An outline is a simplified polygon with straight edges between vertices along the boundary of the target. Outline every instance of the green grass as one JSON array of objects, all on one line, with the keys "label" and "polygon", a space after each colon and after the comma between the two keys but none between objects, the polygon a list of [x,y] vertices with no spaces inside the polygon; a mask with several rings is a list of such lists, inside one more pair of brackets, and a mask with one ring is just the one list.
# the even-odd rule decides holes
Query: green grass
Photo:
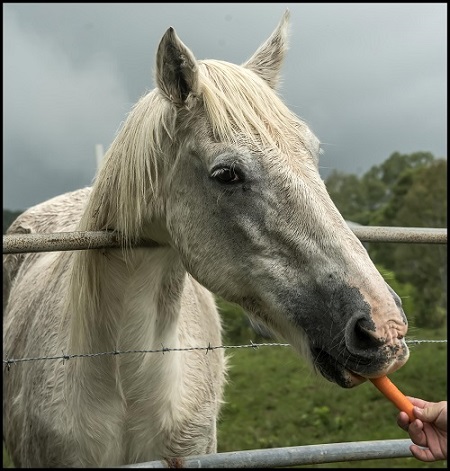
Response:
[{"label": "green grass", "polygon": [[[397,411],[369,381],[353,389],[342,389],[312,373],[304,361],[288,347],[261,347],[257,349],[241,349],[231,355],[229,381],[226,390],[226,403],[223,408],[219,425],[219,452],[266,448],[358,441],[363,441],[410,438],[396,423]],[[447,345],[441,343],[411,345],[411,356],[406,365],[390,377],[405,394],[423,398],[430,401],[439,401],[447,398]],[[314,467],[445,467],[447,462],[424,463],[412,458],[396,458],[333,463]],[[434,330],[421,329],[414,332],[414,338],[423,339],[446,338],[446,329]]]},{"label": "green grass", "polygon": [[[257,349],[234,349],[229,362],[231,366],[224,404],[219,425],[219,452],[278,447],[282,447],[343,442],[408,438],[407,434],[396,425],[397,410],[369,382],[349,390],[342,389],[313,374],[307,365],[288,347],[261,347]],[[410,359],[405,366],[390,377],[404,393],[431,401],[443,400],[447,395],[447,344],[412,344]],[[446,467],[447,462],[424,463],[412,458],[397,458],[333,463],[322,465],[309,465],[309,467],[339,467],[376,468],[393,467],[414,468]],[[438,330],[415,329],[411,338],[424,339],[447,338],[447,332],[445,328]],[[4,450],[3,467],[11,466],[8,457]]]}]

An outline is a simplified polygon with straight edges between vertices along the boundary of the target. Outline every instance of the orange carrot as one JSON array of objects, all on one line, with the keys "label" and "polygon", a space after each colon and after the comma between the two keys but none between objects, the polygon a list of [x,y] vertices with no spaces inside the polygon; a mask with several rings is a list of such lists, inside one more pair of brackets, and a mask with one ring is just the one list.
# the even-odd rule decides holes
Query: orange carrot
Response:
[{"label": "orange carrot", "polygon": [[374,384],[377,389],[384,394],[386,398],[390,400],[399,410],[407,413],[411,421],[415,420],[415,417],[413,413],[413,405],[406,397],[391,381],[387,376],[383,376],[378,378],[370,378],[370,381]]}]

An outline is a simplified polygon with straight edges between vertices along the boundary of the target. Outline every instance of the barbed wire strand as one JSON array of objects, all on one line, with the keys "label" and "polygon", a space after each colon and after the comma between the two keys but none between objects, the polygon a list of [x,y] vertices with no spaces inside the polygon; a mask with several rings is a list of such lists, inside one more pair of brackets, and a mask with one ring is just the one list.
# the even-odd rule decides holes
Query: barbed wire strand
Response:
[{"label": "barbed wire strand", "polygon": [[[160,353],[164,354],[170,352],[176,352],[199,351],[204,350],[206,354],[210,351],[218,349],[232,349],[251,348],[255,349],[262,347],[271,346],[288,347],[292,345],[285,343],[254,343],[250,339],[250,344],[236,345],[225,345],[213,346],[209,343],[207,347],[195,347],[173,348],[166,347],[161,344],[161,349],[147,349],[125,350],[124,351],[118,350],[103,352],[75,354],[66,354],[62,351],[62,355],[21,358],[16,359],[12,358],[7,358],[2,360],[8,371],[13,364],[32,361],[61,360],[64,362],[71,359],[78,358],[88,358],[109,355],[138,354],[136,353]],[[439,340],[432,340],[424,339],[422,340],[407,340],[406,343],[411,344],[434,343],[447,343],[447,339]]]}]

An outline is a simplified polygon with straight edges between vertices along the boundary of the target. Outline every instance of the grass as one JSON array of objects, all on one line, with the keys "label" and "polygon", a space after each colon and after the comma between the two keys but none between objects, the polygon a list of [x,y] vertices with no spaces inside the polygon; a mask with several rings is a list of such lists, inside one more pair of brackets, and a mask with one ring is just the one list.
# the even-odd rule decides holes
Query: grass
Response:
[{"label": "grass", "polygon": [[[257,349],[238,349],[231,354],[229,380],[226,390],[224,405],[219,423],[219,452],[266,448],[358,441],[409,438],[396,424],[397,410],[368,382],[349,390],[342,389],[313,374],[307,365],[288,347],[261,347]],[[411,356],[405,366],[390,377],[405,394],[423,398],[430,401],[444,400],[447,395],[447,345],[438,343],[411,345]],[[397,458],[331,463],[323,465],[309,465],[308,467],[384,468],[388,467],[409,468],[446,468],[447,462],[424,463],[412,458]],[[414,339],[441,339],[447,337],[446,328],[436,330],[419,329],[414,331]],[[3,452],[3,467],[11,467],[7,452]],[[226,344],[234,343],[225,339]]]},{"label": "grass", "polygon": [[[410,438],[396,423],[397,410],[371,383],[367,382],[353,389],[342,389],[312,373],[308,366],[288,347],[262,347],[258,349],[242,349],[232,355],[229,381],[226,391],[226,403],[223,408],[219,425],[219,452],[344,442]],[[405,366],[392,375],[391,379],[405,394],[423,398],[430,401],[439,401],[447,398],[447,345],[441,343],[412,345],[410,359]],[[333,463],[308,467],[418,467],[446,467],[446,462],[424,463],[412,458],[396,458]],[[421,329],[415,332],[415,338],[425,339],[446,338],[446,329],[434,330]]]}]

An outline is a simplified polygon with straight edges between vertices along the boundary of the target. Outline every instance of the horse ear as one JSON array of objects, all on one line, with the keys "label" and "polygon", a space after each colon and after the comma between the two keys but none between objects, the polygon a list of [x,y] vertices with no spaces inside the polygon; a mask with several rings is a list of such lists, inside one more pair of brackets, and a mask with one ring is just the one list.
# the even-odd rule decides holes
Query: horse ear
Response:
[{"label": "horse ear", "polygon": [[159,45],[156,58],[156,83],[158,87],[167,97],[171,101],[175,104],[180,106],[185,104],[189,96],[198,94],[198,67],[197,62],[193,54],[183,43],[176,34],[174,29],[171,26],[166,32],[162,38]]},{"label": "horse ear", "polygon": [[290,15],[289,10],[286,10],[279,24],[272,34],[258,49],[250,59],[243,64],[243,66],[253,71],[265,80],[273,89],[278,85],[280,75],[280,71],[288,46],[288,41],[289,19]]}]

